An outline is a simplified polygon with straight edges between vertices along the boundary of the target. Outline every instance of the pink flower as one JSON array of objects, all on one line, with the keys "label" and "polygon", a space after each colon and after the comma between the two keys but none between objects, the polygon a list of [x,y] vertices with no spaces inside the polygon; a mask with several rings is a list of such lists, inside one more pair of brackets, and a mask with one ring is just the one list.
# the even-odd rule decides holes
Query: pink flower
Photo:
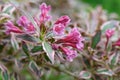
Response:
[{"label": "pink flower", "polygon": [[74,50],[66,49],[66,54],[65,52],[66,56],[66,59],[71,62],[73,61],[73,59],[77,57],[77,52]]},{"label": "pink flower", "polygon": [[67,16],[61,16],[54,24],[53,28],[53,32],[57,35],[61,35],[64,34],[65,29],[66,25],[70,22],[70,18]]},{"label": "pink flower", "polygon": [[26,16],[21,16],[17,21],[17,23],[18,25],[24,27],[22,26],[26,27],[27,25],[28,23],[29,25],[29,21]]},{"label": "pink flower", "polygon": [[10,21],[9,20],[6,24],[5,22],[6,34],[10,34],[11,32],[18,33],[22,33],[24,32],[17,27]]},{"label": "pink flower", "polygon": [[46,21],[50,20],[51,16],[49,15],[48,14],[51,9],[51,6],[47,6],[46,3],[42,3],[40,6],[41,13],[40,16],[40,22],[43,23]]},{"label": "pink flower", "polygon": [[84,39],[81,35],[77,28],[73,28],[69,34],[62,39],[60,39],[56,42],[61,43],[65,46],[72,46],[73,48],[77,48],[78,50],[82,50],[84,46],[83,42],[84,40]]},{"label": "pink flower", "polygon": [[71,49],[65,47],[61,47],[61,49],[66,56],[66,59],[71,62],[73,61],[73,59],[77,57],[77,52],[75,50],[71,50]]},{"label": "pink flower", "polygon": [[57,50],[59,47],[59,45],[57,44],[52,44],[52,48],[55,50]]},{"label": "pink flower", "polygon": [[17,24],[22,27],[24,27],[22,28],[26,31],[24,32],[30,33],[34,33],[35,29],[32,23],[28,20],[26,16],[22,16],[18,19]]},{"label": "pink flower", "polygon": [[21,27],[23,27],[24,31],[15,26],[11,21],[9,21],[6,23],[5,24],[6,30],[6,34],[9,34],[10,32],[19,33],[34,33],[35,29],[32,23],[28,20],[26,16],[22,16],[18,19],[17,24]]},{"label": "pink flower", "polygon": [[120,46],[120,38],[112,45],[115,46]]},{"label": "pink flower", "polygon": [[65,26],[69,23],[71,19],[66,15],[65,16],[61,16],[55,23],[56,24],[63,24]]},{"label": "pink flower", "polygon": [[55,24],[53,27],[53,31],[56,35],[60,35],[64,34],[64,29],[66,27],[62,24]]},{"label": "pink flower", "polygon": [[115,31],[113,29],[110,29],[106,30],[105,34],[108,39],[113,36],[113,35]]}]

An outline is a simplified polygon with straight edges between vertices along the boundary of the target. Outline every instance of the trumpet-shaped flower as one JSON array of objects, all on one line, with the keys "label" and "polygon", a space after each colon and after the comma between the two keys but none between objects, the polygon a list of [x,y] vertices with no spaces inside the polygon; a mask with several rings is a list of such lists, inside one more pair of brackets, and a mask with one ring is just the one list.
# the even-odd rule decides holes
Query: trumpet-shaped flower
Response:
[{"label": "trumpet-shaped flower", "polygon": [[49,11],[51,10],[51,6],[47,6],[46,3],[42,3],[40,6],[41,13],[40,16],[40,23],[44,23],[45,21],[49,21],[51,17],[52,16],[48,15]]},{"label": "trumpet-shaped flower", "polygon": [[77,52],[76,51],[65,47],[61,47],[61,49],[66,56],[66,59],[71,62],[73,61],[73,59],[77,57]]},{"label": "trumpet-shaped flower", "polygon": [[24,31],[28,33],[32,33],[36,30],[35,29],[32,23],[28,20],[26,16],[22,16],[18,19],[17,24],[22,27],[24,28],[22,29],[26,30]]},{"label": "trumpet-shaped flower", "polygon": [[6,24],[5,22],[6,34],[10,34],[11,32],[18,33],[23,33],[23,31],[17,27],[10,21],[9,20]]},{"label": "trumpet-shaped flower", "polygon": [[26,27],[27,27],[27,26],[29,23],[29,21],[26,16],[21,16],[17,21],[17,23],[18,25],[24,27],[22,26]]},{"label": "trumpet-shaped flower", "polygon": [[113,36],[113,35],[115,31],[113,29],[110,29],[106,30],[105,34],[108,39]]},{"label": "trumpet-shaped flower", "polygon": [[66,27],[62,24],[55,24],[53,27],[53,31],[56,35],[60,35],[64,34],[64,29]]},{"label": "trumpet-shaped flower", "polygon": [[115,46],[120,46],[120,38],[112,45]]},{"label": "trumpet-shaped flower", "polygon": [[64,25],[65,26],[70,22],[70,18],[66,15],[65,16],[61,16],[55,23],[55,24],[59,24],[59,23]]},{"label": "trumpet-shaped flower", "polygon": [[70,18],[69,17],[65,15],[66,16],[61,16],[54,24],[53,28],[53,32],[57,35],[61,35],[64,34],[65,29],[67,24],[70,22]]},{"label": "trumpet-shaped flower", "polygon": [[66,46],[71,46],[78,49],[78,50],[82,50],[84,46],[83,42],[84,40],[84,39],[81,35],[77,28],[73,28],[69,34],[62,39],[60,39],[56,42],[62,43]]}]

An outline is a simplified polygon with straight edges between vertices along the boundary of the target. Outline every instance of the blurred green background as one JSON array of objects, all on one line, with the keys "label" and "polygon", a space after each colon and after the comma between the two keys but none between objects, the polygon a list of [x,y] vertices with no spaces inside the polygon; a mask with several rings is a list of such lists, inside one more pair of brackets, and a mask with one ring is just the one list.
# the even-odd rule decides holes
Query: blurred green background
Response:
[{"label": "blurred green background", "polygon": [[109,13],[114,12],[116,12],[120,17],[120,0],[82,0],[82,1],[87,3],[91,5],[92,7],[96,7],[96,6],[100,5],[105,9],[109,11],[107,12],[111,12]]}]

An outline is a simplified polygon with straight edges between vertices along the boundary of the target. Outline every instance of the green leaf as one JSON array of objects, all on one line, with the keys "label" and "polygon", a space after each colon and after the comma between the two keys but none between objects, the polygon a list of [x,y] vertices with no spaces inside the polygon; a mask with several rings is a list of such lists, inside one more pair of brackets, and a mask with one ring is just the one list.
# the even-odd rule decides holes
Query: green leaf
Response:
[{"label": "green leaf", "polygon": [[36,38],[28,34],[20,34],[22,35],[17,35],[16,37],[26,41],[37,43],[38,41]]},{"label": "green leaf", "polygon": [[54,63],[54,55],[55,53],[51,46],[51,45],[46,42],[43,42],[42,44],[43,48],[51,62]]},{"label": "green leaf", "polygon": [[7,69],[4,65],[0,63],[0,68],[2,75],[3,80],[9,80],[9,75]]},{"label": "green leaf", "polygon": [[46,38],[53,37],[54,35],[52,31],[50,31],[46,34]]},{"label": "green leaf", "polygon": [[33,53],[38,52],[43,50],[42,46],[34,46],[32,50],[30,51]]},{"label": "green leaf", "polygon": [[19,46],[17,40],[15,38],[14,34],[12,34],[11,40],[12,48],[13,46],[14,50],[18,50],[19,48]]},{"label": "green leaf", "polygon": [[[6,21],[10,18],[3,15],[4,16],[0,18],[0,24],[2,24],[6,22]],[[1,15],[1,14],[0,13],[0,15]]]},{"label": "green leaf", "polygon": [[103,32],[104,34],[107,29],[111,29],[119,26],[119,22],[114,20],[115,21],[109,21],[103,24],[101,27],[102,32]]},{"label": "green leaf", "polygon": [[91,73],[87,71],[81,71],[79,75],[81,77],[79,78],[86,79],[90,79],[91,77]]},{"label": "green leaf", "polygon": [[97,74],[101,74],[105,75],[110,76],[114,75],[114,72],[111,70],[109,70],[105,68],[101,68],[97,70]]},{"label": "green leaf", "polygon": [[15,9],[15,7],[10,4],[6,4],[8,5],[5,5],[2,11],[2,12],[10,15],[11,14],[12,14]]},{"label": "green leaf", "polygon": [[120,54],[118,53],[113,53],[113,54],[109,56],[109,64],[112,66],[117,65],[117,64],[119,60]]},{"label": "green leaf", "polygon": [[94,37],[93,35],[91,47],[94,49],[100,40],[101,38],[101,31],[98,31],[95,35]]},{"label": "green leaf", "polygon": [[22,42],[22,48],[24,52],[27,56],[30,56],[27,44],[23,41]]},{"label": "green leaf", "polygon": [[29,65],[29,67],[31,70],[32,71],[38,76],[40,76],[40,72],[37,65],[34,61],[31,61]]},{"label": "green leaf", "polygon": [[7,70],[6,70],[2,72],[3,78],[5,80],[9,80],[9,76]]}]

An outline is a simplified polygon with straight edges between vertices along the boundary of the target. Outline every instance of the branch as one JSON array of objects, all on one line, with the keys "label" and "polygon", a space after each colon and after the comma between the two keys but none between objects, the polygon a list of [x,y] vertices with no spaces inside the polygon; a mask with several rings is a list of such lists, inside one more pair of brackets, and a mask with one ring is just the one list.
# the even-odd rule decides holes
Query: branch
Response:
[{"label": "branch", "polygon": [[77,76],[71,72],[68,71],[64,69],[62,69],[58,66],[52,65],[54,64],[46,63],[45,62],[44,66],[52,68],[58,71],[62,72],[75,78],[76,80],[80,80],[79,76]]}]

